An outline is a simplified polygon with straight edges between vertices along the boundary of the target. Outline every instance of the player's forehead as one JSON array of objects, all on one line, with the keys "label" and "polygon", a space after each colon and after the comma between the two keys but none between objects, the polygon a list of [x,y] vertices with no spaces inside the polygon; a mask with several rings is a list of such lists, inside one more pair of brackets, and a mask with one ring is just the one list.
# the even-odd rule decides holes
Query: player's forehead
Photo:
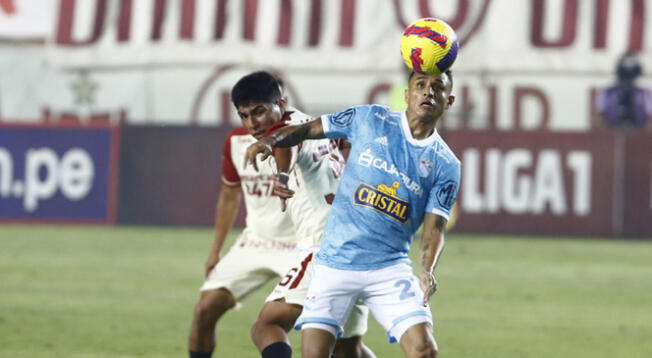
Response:
[{"label": "player's forehead", "polygon": [[274,104],[269,102],[261,100],[253,100],[249,101],[246,101],[238,105],[236,109],[240,113],[249,113],[254,111],[263,110],[270,108]]},{"label": "player's forehead", "polygon": [[437,83],[442,84],[446,86],[450,86],[450,79],[446,73],[435,75],[431,75],[423,73],[414,72],[410,78],[409,82],[412,83],[420,82]]}]

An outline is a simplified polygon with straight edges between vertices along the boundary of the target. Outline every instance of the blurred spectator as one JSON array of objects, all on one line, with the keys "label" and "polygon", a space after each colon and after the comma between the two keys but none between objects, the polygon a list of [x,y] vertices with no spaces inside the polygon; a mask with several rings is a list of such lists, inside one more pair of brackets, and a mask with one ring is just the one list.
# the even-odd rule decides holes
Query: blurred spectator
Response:
[{"label": "blurred spectator", "polygon": [[636,129],[651,128],[652,120],[652,94],[649,89],[638,87],[635,80],[642,74],[642,67],[634,53],[627,53],[619,59],[616,67],[617,83],[599,92],[596,101],[596,109],[600,117],[600,126],[610,128],[619,128]]}]

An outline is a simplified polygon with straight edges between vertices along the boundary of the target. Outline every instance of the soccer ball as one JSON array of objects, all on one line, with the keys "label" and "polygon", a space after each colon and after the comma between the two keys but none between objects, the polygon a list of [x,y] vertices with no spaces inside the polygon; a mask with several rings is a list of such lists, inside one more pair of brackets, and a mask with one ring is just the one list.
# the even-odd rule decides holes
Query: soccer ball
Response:
[{"label": "soccer ball", "polygon": [[456,33],[448,24],[441,20],[434,18],[426,18],[415,21],[405,29],[401,39],[401,54],[407,67],[416,72],[432,75],[438,75],[450,69],[456,59],[459,46]]}]

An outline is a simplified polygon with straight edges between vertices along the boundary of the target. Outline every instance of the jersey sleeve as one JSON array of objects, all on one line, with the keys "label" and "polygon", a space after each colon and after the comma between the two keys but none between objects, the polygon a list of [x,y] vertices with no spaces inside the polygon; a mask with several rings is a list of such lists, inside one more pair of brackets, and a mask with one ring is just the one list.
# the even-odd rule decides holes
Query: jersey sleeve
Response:
[{"label": "jersey sleeve", "polygon": [[224,184],[231,186],[235,186],[239,185],[240,181],[240,177],[235,166],[233,162],[231,150],[231,142],[233,133],[230,133],[225,142],[223,151],[222,162],[222,180]]},{"label": "jersey sleeve", "polygon": [[440,168],[439,167],[437,179],[435,184],[430,192],[426,209],[426,213],[431,213],[442,216],[448,220],[449,218],[452,207],[456,199],[459,187],[461,167],[459,161],[455,161]]},{"label": "jersey sleeve", "polygon": [[322,125],[324,133],[328,138],[343,138],[349,140],[355,140],[356,131],[360,128],[365,126],[360,124],[363,123],[365,118],[370,112],[371,106],[367,105],[348,108],[343,111],[321,116]]}]

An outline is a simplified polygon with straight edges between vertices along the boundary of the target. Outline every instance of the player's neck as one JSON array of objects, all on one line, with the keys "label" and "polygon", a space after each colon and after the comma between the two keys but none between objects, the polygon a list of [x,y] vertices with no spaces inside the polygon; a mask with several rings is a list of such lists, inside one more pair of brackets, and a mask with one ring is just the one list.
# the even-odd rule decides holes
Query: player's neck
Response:
[{"label": "player's neck", "polygon": [[437,119],[428,118],[424,117],[411,117],[413,118],[408,118],[408,122],[411,133],[414,139],[421,140],[427,138],[432,135],[436,127]]}]

